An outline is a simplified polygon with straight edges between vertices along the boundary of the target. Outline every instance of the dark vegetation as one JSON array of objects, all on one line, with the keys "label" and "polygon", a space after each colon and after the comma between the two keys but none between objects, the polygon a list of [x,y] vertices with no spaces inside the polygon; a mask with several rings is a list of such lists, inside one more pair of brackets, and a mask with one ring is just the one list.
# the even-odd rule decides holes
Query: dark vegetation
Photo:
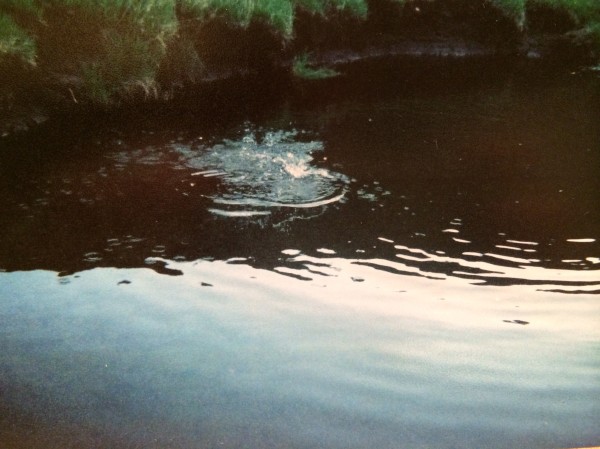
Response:
[{"label": "dark vegetation", "polygon": [[53,111],[85,106],[106,108],[143,101],[164,101],[211,80],[250,74],[264,75],[277,71],[308,79],[336,76],[336,72],[330,66],[357,58],[389,54],[414,53],[453,55],[481,52],[557,58],[571,64],[596,64],[600,51],[600,2],[596,0],[0,0],[0,133],[8,134],[44,120]]}]

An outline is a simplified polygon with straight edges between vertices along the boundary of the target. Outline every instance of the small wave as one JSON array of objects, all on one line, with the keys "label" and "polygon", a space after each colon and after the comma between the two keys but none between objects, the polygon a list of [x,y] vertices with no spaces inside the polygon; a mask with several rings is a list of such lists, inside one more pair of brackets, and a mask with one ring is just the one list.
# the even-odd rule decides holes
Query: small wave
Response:
[{"label": "small wave", "polygon": [[[488,252],[484,253],[468,252],[463,252],[461,257],[440,256],[421,249],[412,248],[402,245],[393,245],[396,252],[396,258],[402,260],[404,264],[410,266],[415,273],[423,276],[440,275],[444,277],[457,277],[485,284],[496,285],[503,285],[524,284],[546,286],[551,285],[596,288],[600,285],[598,270],[585,270],[554,269],[535,265],[541,260],[519,258]],[[411,256],[407,254],[418,254],[419,257]]]},{"label": "small wave", "polygon": [[[377,258],[357,259],[338,257],[334,254],[322,253],[315,257],[299,254],[286,260],[286,267],[277,267],[276,272],[312,281],[325,277],[336,276],[351,279],[366,279],[376,283],[380,277],[376,273],[396,275],[406,278],[419,278],[430,281],[442,281],[453,287],[468,285],[486,286],[519,286],[541,291],[549,291],[572,294],[598,294],[600,285],[599,271],[562,270],[528,266],[503,266],[495,264],[490,260],[476,260],[437,256],[421,250],[406,248],[407,252],[420,253],[422,258],[399,253],[396,260]],[[374,270],[373,272],[363,271],[358,267]]]},{"label": "small wave", "polygon": [[251,206],[274,207],[301,208],[311,208],[323,206],[333,203],[339,202],[345,197],[346,190],[344,189],[340,194],[329,198],[317,199],[304,203],[288,203],[273,201],[263,200],[255,198],[230,199],[224,198],[215,198],[214,201],[217,204],[236,206]]},{"label": "small wave", "polygon": [[[275,270],[280,273],[308,280],[315,281],[323,276],[340,276],[345,278],[368,279],[375,283],[378,277],[375,273],[382,273],[434,281],[443,281],[453,286],[475,285],[480,286],[520,286],[526,289],[574,294],[598,294],[600,286],[600,271],[592,269],[581,270],[570,266],[566,268],[551,268],[539,265],[540,260],[511,257],[489,252],[464,252],[458,256],[452,256],[415,247],[395,243],[390,239],[379,236],[378,241],[388,245],[393,252],[386,255],[374,253],[372,257],[356,258],[330,248],[316,248],[313,256],[302,250],[286,250],[282,253],[288,256],[283,264]],[[353,267],[363,267],[376,271],[370,274],[366,271],[355,271]]]},{"label": "small wave", "polygon": [[211,207],[207,210],[212,214],[219,215],[222,217],[256,217],[268,215],[271,215],[271,212],[264,210],[234,210],[216,209]]},{"label": "small wave", "polygon": [[216,215],[227,217],[250,217],[270,215],[272,213],[269,211],[243,210],[226,210],[213,208],[209,208],[208,211]]}]

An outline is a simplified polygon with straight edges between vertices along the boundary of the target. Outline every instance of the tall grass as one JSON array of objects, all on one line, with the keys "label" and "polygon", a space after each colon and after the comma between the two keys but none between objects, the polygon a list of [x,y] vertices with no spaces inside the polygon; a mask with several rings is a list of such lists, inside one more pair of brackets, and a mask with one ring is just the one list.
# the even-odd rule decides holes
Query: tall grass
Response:
[{"label": "tall grass", "polygon": [[367,5],[366,0],[237,0],[179,0],[179,6],[184,10],[191,13],[201,19],[211,18],[217,16],[227,16],[242,26],[246,26],[253,20],[262,20],[272,26],[286,38],[291,38],[293,34],[293,27],[296,9],[300,8],[312,13],[324,15],[333,10],[344,11],[360,17],[365,17],[367,13]]},{"label": "tall grass", "polygon": [[97,39],[96,54],[91,61],[83,59],[80,63],[79,71],[83,83],[81,94],[98,103],[109,103],[111,99],[136,91],[148,94],[147,86],[152,85],[161,62],[166,53],[167,43],[177,32],[177,20],[173,2],[168,0],[54,0],[55,6],[65,9],[79,21],[98,30],[87,38]]},{"label": "tall grass", "polygon": [[345,11],[350,12],[355,16],[364,17],[367,15],[368,7],[365,0],[296,0],[296,6],[304,9],[308,11],[324,15],[331,10]]},{"label": "tall grass", "polygon": [[179,7],[183,10],[196,17],[200,20],[210,19],[219,16],[226,17],[243,27],[248,26],[253,19],[258,19],[263,20],[287,36],[291,35],[293,27],[293,18],[294,14],[293,5],[290,0],[240,0],[236,2],[231,0],[180,0]]},{"label": "tall grass", "polygon": [[[292,40],[295,11],[301,9],[317,14],[326,15],[332,11],[343,11],[365,18],[367,11],[366,0],[0,0],[0,61],[7,55],[15,56],[32,65],[41,58],[45,67],[55,72],[64,72],[66,76],[79,78],[82,83],[70,91],[75,100],[88,100],[98,103],[106,103],[135,91],[147,94],[152,92],[158,70],[166,55],[169,44],[178,34],[179,24],[177,12],[183,12],[201,21],[223,16],[232,26],[246,27],[253,21],[264,22],[281,35],[284,40]],[[171,48],[189,48],[185,42]]]},{"label": "tall grass", "polygon": [[[368,18],[368,9],[386,1],[408,3],[415,0],[0,0],[0,69],[15,61],[43,73],[62,74],[63,78],[78,81],[71,86],[71,95],[75,100],[99,103],[109,103],[135,92],[148,96],[157,91],[156,79],[162,65],[185,58],[186,53],[195,57],[194,47],[202,42],[184,42],[194,37],[181,32],[181,17],[192,18],[199,23],[216,18],[233,27],[244,28],[257,21],[266,25],[281,36],[283,42],[293,40],[295,21],[299,11],[328,18],[342,13],[364,19]],[[595,37],[600,49],[600,0],[471,0],[488,2],[513,19],[522,29],[526,29],[528,6],[542,5],[568,12],[581,29]],[[295,66],[302,69],[309,66],[300,58]],[[202,61],[195,61],[193,67],[202,67]]]},{"label": "tall grass", "polygon": [[597,0],[530,0],[534,3],[544,4],[545,5],[556,8],[562,8],[572,13],[579,19],[584,21],[591,20],[600,20],[600,2]]},{"label": "tall grass", "polygon": [[[107,103],[133,90],[148,91],[145,87],[153,82],[159,66],[166,53],[167,42],[176,34],[178,26],[174,0],[0,0],[0,55],[14,54],[31,64],[40,59],[46,69],[80,80],[73,98],[100,103]],[[30,27],[29,33],[18,25],[17,21]],[[37,45],[32,36],[37,37]]]},{"label": "tall grass", "polygon": [[29,65],[35,65],[36,59],[36,45],[33,38],[23,29],[17,25],[11,17],[4,13],[0,12],[0,64],[10,57],[18,59]]},{"label": "tall grass", "polygon": [[309,54],[303,53],[295,58],[293,62],[292,69],[293,74],[298,78],[308,80],[323,79],[335,77],[339,75],[339,72],[327,67],[315,67],[309,63]]},{"label": "tall grass", "polygon": [[567,12],[582,26],[592,30],[597,29],[600,25],[600,0],[492,0],[495,5],[520,22],[521,25],[526,25],[526,14],[527,6],[546,6],[558,10],[562,10]]}]

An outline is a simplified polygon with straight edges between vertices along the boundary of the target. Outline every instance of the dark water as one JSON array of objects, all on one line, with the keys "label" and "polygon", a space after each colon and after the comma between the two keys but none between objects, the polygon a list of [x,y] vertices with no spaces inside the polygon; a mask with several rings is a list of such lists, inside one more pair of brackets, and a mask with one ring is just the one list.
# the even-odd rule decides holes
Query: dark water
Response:
[{"label": "dark water", "polygon": [[472,448],[553,448],[598,445],[600,414],[600,79],[593,73],[518,67],[501,61],[401,61],[354,65],[343,77],[314,84],[258,85],[237,95],[214,94],[188,99],[182,109],[81,123],[75,132],[50,131],[3,151],[0,174],[0,448]]}]

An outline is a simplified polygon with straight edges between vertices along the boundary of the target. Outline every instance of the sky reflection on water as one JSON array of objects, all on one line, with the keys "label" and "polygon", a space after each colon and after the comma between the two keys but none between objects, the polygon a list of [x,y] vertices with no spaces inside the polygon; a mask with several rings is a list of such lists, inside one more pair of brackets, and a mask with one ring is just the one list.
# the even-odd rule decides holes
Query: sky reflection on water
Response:
[{"label": "sky reflection on water", "polygon": [[[424,89],[433,73],[426,66],[423,80],[408,82],[401,68],[386,65],[359,82],[350,76],[304,94],[257,118],[243,117],[225,125],[199,124],[196,117],[111,128],[92,135],[83,134],[62,159],[18,158],[0,165],[0,407],[0,441],[10,449],[101,448],[191,449],[220,447],[369,448],[536,448],[590,446],[599,444],[600,398],[600,249],[598,80],[580,76],[535,85],[509,76],[475,83],[445,78]],[[373,88],[372,76],[384,79]]]},{"label": "sky reflection on water", "polygon": [[[164,276],[145,269],[96,269],[65,277],[44,271],[0,274],[1,316],[11,318],[3,321],[1,366],[4,385],[3,406],[9,410],[3,419],[12,426],[0,426],[3,438],[37,435],[46,444],[34,443],[28,447],[62,447],[57,443],[84,438],[84,448],[111,441],[112,447],[163,447],[190,448],[223,446],[366,447],[423,447],[559,447],[592,445],[598,438],[595,424],[599,416],[598,352],[600,304],[587,294],[574,296],[534,291],[528,286],[472,287],[457,279],[440,282],[418,277],[403,277],[327,255],[311,263],[325,263],[339,274],[306,282],[234,261],[169,262],[182,276]],[[528,325],[512,324],[506,320],[521,320]]]}]

